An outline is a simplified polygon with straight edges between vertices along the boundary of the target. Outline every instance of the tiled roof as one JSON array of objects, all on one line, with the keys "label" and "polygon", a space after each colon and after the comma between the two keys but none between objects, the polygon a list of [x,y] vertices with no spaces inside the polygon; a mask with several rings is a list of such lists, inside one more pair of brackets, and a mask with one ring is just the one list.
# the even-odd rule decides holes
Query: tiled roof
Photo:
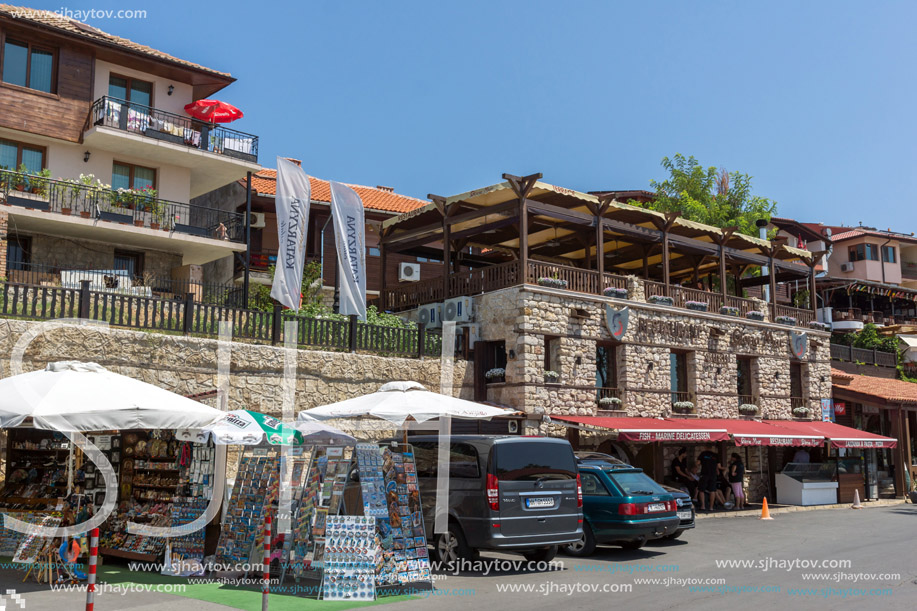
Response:
[{"label": "tiled roof", "polygon": [[868,233],[860,230],[851,230],[836,234],[833,234],[831,238],[833,241],[840,241],[851,238],[866,235]]},{"label": "tiled roof", "polygon": [[[896,379],[881,378],[861,375],[845,374],[850,376],[851,380],[840,384],[833,384],[836,390],[848,391],[877,398],[892,403],[900,403],[917,404],[917,384]],[[832,377],[836,370],[832,369]]]},{"label": "tiled roof", "polygon": [[[430,202],[399,194],[383,189],[359,185],[347,184],[354,189],[360,197],[365,208],[374,210],[398,213],[409,212],[425,205]],[[276,169],[263,169],[252,176],[252,191],[264,195],[276,195]],[[331,203],[330,185],[328,181],[310,177],[312,191],[311,196],[313,201]]]},{"label": "tiled roof", "polygon": [[188,67],[224,77],[231,78],[229,74],[211,69],[192,62],[180,59],[147,46],[113,35],[101,31],[94,27],[51,11],[41,10],[4,4],[0,4],[0,14],[18,20],[27,22],[56,30],[67,35],[75,36],[100,43],[117,46],[125,50],[144,55],[157,59],[175,63]]},{"label": "tiled roof", "polygon": [[845,372],[839,369],[831,368],[831,372],[832,378],[840,379],[841,380],[849,381],[853,379],[853,375]]}]

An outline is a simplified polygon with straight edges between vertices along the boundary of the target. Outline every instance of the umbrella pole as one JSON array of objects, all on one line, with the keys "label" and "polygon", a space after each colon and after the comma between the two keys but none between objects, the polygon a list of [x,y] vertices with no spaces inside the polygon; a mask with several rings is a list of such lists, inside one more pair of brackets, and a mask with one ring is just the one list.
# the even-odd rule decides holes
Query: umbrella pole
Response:
[{"label": "umbrella pole", "polygon": [[69,444],[68,465],[68,479],[67,494],[68,498],[71,495],[73,486],[73,469],[74,453],[73,449],[74,443],[72,437]]}]

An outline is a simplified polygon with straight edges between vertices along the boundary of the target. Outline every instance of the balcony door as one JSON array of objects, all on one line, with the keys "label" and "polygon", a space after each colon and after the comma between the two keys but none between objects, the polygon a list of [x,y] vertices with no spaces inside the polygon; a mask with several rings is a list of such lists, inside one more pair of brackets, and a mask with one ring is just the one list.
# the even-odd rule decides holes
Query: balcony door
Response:
[{"label": "balcony door", "polygon": [[109,90],[108,94],[110,97],[132,103],[132,105],[140,106],[148,108],[152,106],[152,83],[127,77],[123,77],[111,75],[109,81]]}]

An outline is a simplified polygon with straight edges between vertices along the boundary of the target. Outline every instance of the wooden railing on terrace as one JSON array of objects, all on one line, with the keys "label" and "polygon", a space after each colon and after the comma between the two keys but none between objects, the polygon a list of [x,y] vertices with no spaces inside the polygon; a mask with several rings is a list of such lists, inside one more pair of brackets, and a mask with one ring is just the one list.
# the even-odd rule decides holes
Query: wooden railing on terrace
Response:
[{"label": "wooden railing on terrace", "polygon": [[836,344],[830,344],[831,359],[835,360],[887,367],[897,367],[897,354],[891,352],[887,352],[871,349],[856,348],[851,346]]}]

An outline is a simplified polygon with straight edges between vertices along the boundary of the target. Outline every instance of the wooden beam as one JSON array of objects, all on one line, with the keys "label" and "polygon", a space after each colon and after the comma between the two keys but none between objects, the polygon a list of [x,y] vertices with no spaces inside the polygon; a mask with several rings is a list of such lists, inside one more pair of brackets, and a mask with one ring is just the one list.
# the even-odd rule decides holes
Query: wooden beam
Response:
[{"label": "wooden beam", "polygon": [[596,223],[596,217],[589,214],[538,201],[527,199],[526,202],[528,208],[531,213],[548,217],[580,225],[591,226]]},{"label": "wooden beam", "polygon": [[542,173],[538,173],[522,177],[508,174],[503,174],[503,178],[509,182],[518,199],[519,239],[519,256],[521,271],[523,282],[527,279],[529,249],[528,242],[528,210],[527,208],[528,196],[534,186],[535,182],[542,177]]},{"label": "wooden beam", "polygon": [[387,285],[386,281],[387,255],[387,250],[386,245],[380,243],[380,258],[381,274],[380,297],[380,308],[382,312],[386,311],[387,304],[386,303],[386,297]]},{"label": "wooden beam", "polygon": [[518,206],[518,202],[514,200],[509,201],[497,205],[485,207],[464,213],[451,215],[449,219],[449,224],[453,225],[497,214],[504,214],[517,211]]}]

